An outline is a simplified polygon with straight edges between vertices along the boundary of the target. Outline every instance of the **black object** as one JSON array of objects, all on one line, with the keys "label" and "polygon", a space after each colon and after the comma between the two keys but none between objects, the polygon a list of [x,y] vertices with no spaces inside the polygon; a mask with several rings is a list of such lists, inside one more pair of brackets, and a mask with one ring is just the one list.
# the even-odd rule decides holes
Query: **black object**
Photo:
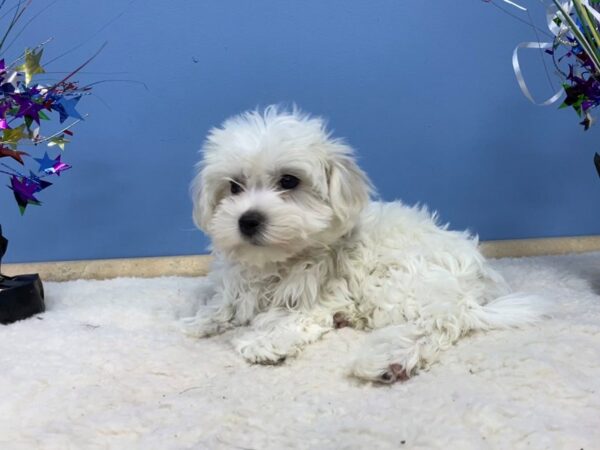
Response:
[{"label": "black object", "polygon": [[[45,311],[44,296],[44,292],[42,283],[38,274],[34,274],[20,275],[11,277],[0,274],[0,324],[7,324],[30,317],[35,314]],[[0,262],[6,251],[8,242],[3,236],[1,226],[0,227]]]},{"label": "black object", "polygon": [[598,174],[600,177],[600,155],[597,153],[595,153],[594,158],[594,164],[596,168]]}]

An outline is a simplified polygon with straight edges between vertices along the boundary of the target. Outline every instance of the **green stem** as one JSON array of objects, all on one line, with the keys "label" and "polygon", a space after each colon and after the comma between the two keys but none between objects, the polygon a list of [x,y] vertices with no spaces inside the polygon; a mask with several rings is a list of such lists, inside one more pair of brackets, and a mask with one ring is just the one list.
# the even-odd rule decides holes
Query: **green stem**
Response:
[{"label": "green stem", "polygon": [[581,32],[574,21],[570,16],[562,7],[558,0],[553,0],[553,2],[561,13],[564,21],[568,24],[571,31],[574,35],[577,41],[591,60],[595,67],[596,72],[600,73],[600,61],[597,56],[590,44],[586,38]]},{"label": "green stem", "polygon": [[590,27],[588,23],[585,19],[584,12],[584,8],[582,4],[581,5],[581,0],[573,0],[574,8],[581,22],[581,28],[588,41],[591,45],[593,41],[593,37],[590,31]]},{"label": "green stem", "polygon": [[593,23],[592,22],[586,9],[581,2],[581,0],[573,0],[574,5],[577,13],[582,23],[582,25],[588,41],[595,51],[596,55],[598,55],[598,47],[600,44],[600,40],[597,32]]}]

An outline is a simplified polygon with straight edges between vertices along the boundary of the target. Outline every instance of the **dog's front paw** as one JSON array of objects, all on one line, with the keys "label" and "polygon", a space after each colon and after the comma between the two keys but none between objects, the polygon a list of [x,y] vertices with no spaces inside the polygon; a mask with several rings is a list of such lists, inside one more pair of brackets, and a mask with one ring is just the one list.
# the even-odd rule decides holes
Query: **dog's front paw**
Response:
[{"label": "dog's front paw", "polygon": [[416,374],[419,369],[427,367],[428,363],[437,355],[436,348],[430,345],[430,339],[425,338],[408,327],[395,325],[376,330],[368,337],[363,346],[359,351],[351,367],[352,375],[365,380],[388,384],[400,381],[405,381]]},{"label": "dog's front paw", "polygon": [[374,380],[385,384],[390,384],[394,383],[398,381],[407,381],[410,377],[410,376],[402,365],[397,363],[393,363],[389,365],[387,370],[381,374],[378,378]]},{"label": "dog's front paw", "polygon": [[253,332],[251,332],[233,340],[233,344],[237,352],[243,356],[249,362],[255,364],[260,364],[273,365],[282,363],[286,358],[296,352],[291,349],[285,348],[275,342],[270,337]]},{"label": "dog's front paw", "polygon": [[361,379],[378,383],[387,384],[392,384],[396,382],[403,382],[409,380],[411,376],[415,375],[417,370],[414,368],[408,371],[402,363],[392,362],[387,363],[382,360],[376,361],[372,360],[368,362],[367,358],[364,358],[355,360],[351,370],[353,375]]},{"label": "dog's front paw", "polygon": [[201,338],[213,336],[221,333],[227,329],[226,324],[218,322],[209,317],[204,317],[194,316],[180,319],[178,324],[181,331],[185,334],[192,337]]}]

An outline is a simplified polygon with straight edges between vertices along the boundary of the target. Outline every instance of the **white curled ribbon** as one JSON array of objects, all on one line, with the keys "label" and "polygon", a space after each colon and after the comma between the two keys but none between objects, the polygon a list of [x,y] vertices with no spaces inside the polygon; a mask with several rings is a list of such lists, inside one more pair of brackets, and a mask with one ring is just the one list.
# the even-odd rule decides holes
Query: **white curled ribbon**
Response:
[{"label": "white curled ribbon", "polygon": [[[519,62],[519,50],[524,49],[530,49],[543,50],[552,48],[553,44],[549,42],[522,42],[513,50],[512,61],[513,69],[519,86],[524,96],[534,104],[541,106],[547,106],[556,103],[563,95],[565,89],[562,88],[545,101],[539,102],[534,99],[525,81]],[[547,24],[548,28],[553,35],[559,37],[569,29],[564,24],[558,25],[553,21],[556,16],[558,8],[549,7],[547,13]],[[561,5],[565,10],[570,12],[573,7],[572,0],[567,0]]]},{"label": "white curled ribbon", "polygon": [[527,11],[527,8],[524,7],[510,0],[501,0],[505,3],[506,3],[523,11]]},{"label": "white curled ribbon", "polygon": [[536,105],[545,106],[551,105],[560,99],[565,91],[562,88],[548,99],[540,103],[535,100],[527,86],[522,73],[519,62],[518,53],[520,49],[537,49],[541,50],[551,48],[553,43],[545,42],[525,42],[518,45],[513,51],[512,60],[513,69],[519,86],[524,96]]}]

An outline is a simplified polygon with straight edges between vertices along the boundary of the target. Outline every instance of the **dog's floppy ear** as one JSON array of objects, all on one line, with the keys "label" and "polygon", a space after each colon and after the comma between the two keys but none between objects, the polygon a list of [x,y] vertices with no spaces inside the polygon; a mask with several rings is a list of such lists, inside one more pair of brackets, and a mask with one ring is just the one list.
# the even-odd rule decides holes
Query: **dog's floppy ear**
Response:
[{"label": "dog's floppy ear", "polygon": [[208,187],[204,185],[204,177],[201,169],[198,172],[191,184],[190,191],[193,203],[193,219],[196,226],[207,234],[208,231],[208,226],[216,205],[214,197],[210,195]]},{"label": "dog's floppy ear", "polygon": [[354,160],[352,150],[348,147],[340,143],[335,143],[333,149],[329,153],[329,158],[327,172],[330,204],[335,214],[341,222],[353,222],[367,204],[369,200],[372,190],[372,186],[367,176],[358,166]]}]

